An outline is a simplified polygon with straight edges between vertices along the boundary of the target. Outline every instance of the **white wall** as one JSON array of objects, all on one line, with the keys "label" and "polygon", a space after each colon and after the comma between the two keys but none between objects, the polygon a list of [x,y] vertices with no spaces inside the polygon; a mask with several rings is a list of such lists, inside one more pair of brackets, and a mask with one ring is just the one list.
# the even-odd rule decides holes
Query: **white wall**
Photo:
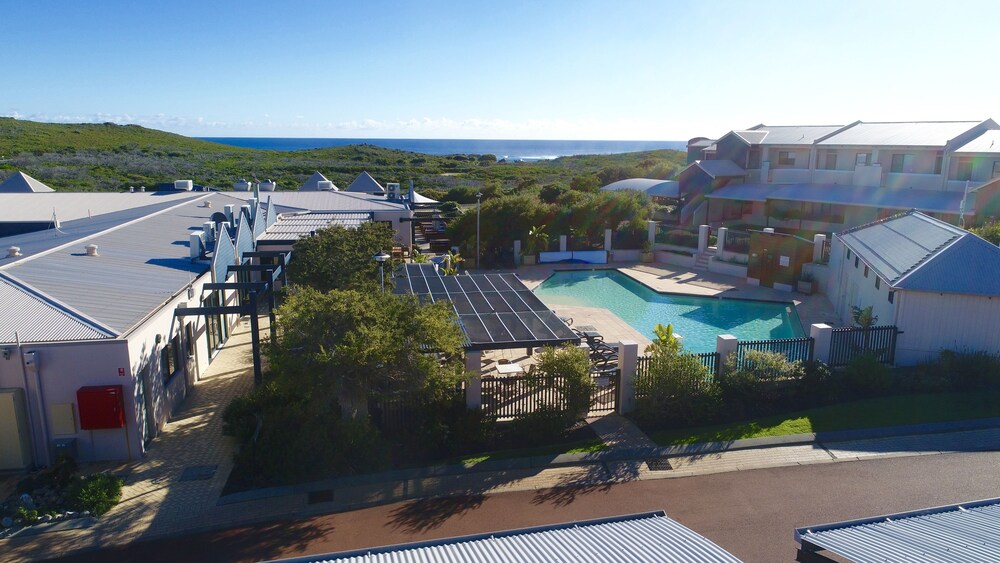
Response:
[{"label": "white wall", "polygon": [[396,233],[395,239],[400,245],[409,247],[412,243],[411,222],[401,222],[401,218],[409,218],[413,216],[412,211],[377,211],[373,213],[373,220],[378,221],[392,221],[392,226]]},{"label": "white wall", "polygon": [[854,170],[830,170],[818,169],[813,171],[812,182],[823,184],[836,184],[851,185],[854,181]]},{"label": "white wall", "polygon": [[927,190],[942,190],[943,177],[938,174],[900,173],[887,173],[883,187],[891,189],[900,189],[907,188]]},{"label": "white wall", "polygon": [[[844,326],[853,326],[852,312],[854,307],[864,308],[868,306],[873,306],[873,312],[878,318],[876,325],[889,325],[894,324],[897,303],[888,303],[889,287],[885,280],[881,281],[879,290],[875,288],[876,273],[870,269],[867,279],[864,275],[865,264],[863,260],[858,260],[858,265],[855,269],[855,255],[852,251],[850,259],[846,259],[846,248],[836,235],[831,248],[831,259],[828,266],[829,272],[827,279],[827,295]],[[899,297],[898,292],[895,297]]]},{"label": "white wall", "polygon": [[809,183],[811,176],[811,172],[808,168],[804,169],[794,168],[780,168],[776,169],[772,169],[770,174],[771,178],[769,183],[774,184]]},{"label": "white wall", "polygon": [[932,359],[942,350],[949,349],[957,351],[983,351],[1000,355],[1000,296],[979,296],[908,291],[901,291],[896,295],[899,312],[897,326],[905,333],[898,336],[896,357],[898,365],[910,365]]}]

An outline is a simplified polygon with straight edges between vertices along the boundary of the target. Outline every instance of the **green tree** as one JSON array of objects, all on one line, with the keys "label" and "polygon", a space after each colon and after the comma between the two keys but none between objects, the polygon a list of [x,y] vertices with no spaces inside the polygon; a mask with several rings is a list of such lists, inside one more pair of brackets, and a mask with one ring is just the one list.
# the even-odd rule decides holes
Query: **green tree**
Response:
[{"label": "green tree", "polygon": [[322,292],[306,287],[293,289],[279,309],[276,324],[277,339],[266,347],[268,359],[279,385],[304,390],[309,410],[315,413],[334,413],[339,405],[342,417],[355,418],[367,413],[368,396],[392,393],[412,393],[438,396],[466,376],[462,356],[463,335],[451,305],[444,302],[422,304],[412,297],[379,292],[350,290]]},{"label": "green tree", "polygon": [[658,325],[654,329],[656,339],[645,349],[650,358],[647,377],[636,381],[636,391],[640,399],[637,403],[636,416],[644,422],[653,425],[707,422],[714,418],[718,405],[718,388],[711,375],[696,356],[684,352],[682,343],[673,335],[672,325]]},{"label": "green tree", "polygon": [[[335,226],[317,231],[315,235],[298,241],[293,248],[293,259],[289,265],[289,276],[294,283],[311,287],[320,291],[335,289],[377,289],[379,285],[379,265],[373,258],[377,253],[389,251],[394,243],[394,230],[386,223],[365,223],[353,230]],[[385,265],[387,277],[391,272],[391,265],[388,261]]]}]

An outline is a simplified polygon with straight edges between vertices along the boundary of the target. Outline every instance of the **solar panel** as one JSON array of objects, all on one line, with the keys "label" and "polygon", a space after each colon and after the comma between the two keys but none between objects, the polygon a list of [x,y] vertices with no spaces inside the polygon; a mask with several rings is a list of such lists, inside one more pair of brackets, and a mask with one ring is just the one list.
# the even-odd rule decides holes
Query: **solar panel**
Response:
[{"label": "solar panel", "polygon": [[414,294],[422,301],[449,301],[455,310],[468,341],[468,349],[506,349],[579,342],[579,337],[543,303],[513,274],[477,274],[453,276],[442,276],[432,263],[406,264],[399,270],[394,292],[400,294]]}]

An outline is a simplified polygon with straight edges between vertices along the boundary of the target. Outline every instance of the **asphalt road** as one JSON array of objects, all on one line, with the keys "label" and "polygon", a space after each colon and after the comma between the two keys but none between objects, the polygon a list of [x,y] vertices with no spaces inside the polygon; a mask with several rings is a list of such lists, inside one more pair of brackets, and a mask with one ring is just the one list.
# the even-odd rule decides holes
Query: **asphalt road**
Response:
[{"label": "asphalt road", "polygon": [[368,547],[664,509],[669,516],[709,538],[744,561],[793,561],[797,547],[792,532],[797,527],[1000,496],[1000,451],[916,456],[744,471],[684,478],[652,480],[580,489],[557,489],[407,502],[342,513],[133,544],[126,548],[88,553],[64,561],[112,561],[152,563],[162,561],[255,561]]}]

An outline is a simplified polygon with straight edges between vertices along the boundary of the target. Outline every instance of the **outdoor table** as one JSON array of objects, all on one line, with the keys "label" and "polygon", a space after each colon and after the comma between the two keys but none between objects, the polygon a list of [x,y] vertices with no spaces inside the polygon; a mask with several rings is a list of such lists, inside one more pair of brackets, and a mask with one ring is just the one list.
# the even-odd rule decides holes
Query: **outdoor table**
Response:
[{"label": "outdoor table", "polygon": [[515,363],[509,364],[497,364],[495,367],[498,374],[503,375],[510,375],[520,373],[524,371],[520,365]]}]

